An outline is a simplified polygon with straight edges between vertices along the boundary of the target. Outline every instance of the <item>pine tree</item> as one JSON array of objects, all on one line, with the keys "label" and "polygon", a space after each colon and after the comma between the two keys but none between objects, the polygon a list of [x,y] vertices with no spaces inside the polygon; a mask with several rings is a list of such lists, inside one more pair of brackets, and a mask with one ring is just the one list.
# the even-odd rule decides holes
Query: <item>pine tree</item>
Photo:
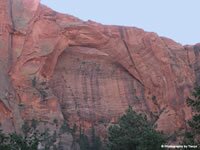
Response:
[{"label": "pine tree", "polygon": [[191,107],[192,110],[194,114],[191,120],[190,119],[187,123],[189,127],[190,128],[186,131],[185,136],[183,142],[184,144],[191,145],[198,145],[199,148],[200,146],[200,115],[200,87],[196,87],[195,89],[194,87],[194,92],[192,93],[192,97],[187,98],[187,100],[186,101],[188,106]]},{"label": "pine tree", "polygon": [[100,137],[96,135],[95,128],[96,127],[92,126],[91,131],[91,140],[89,140],[88,136],[84,133],[84,129],[83,131],[81,127],[79,128],[80,132],[78,141],[80,146],[80,150],[100,150],[102,149],[102,145]]},{"label": "pine tree", "polygon": [[159,132],[155,130],[153,124],[150,123],[144,115],[140,114],[138,114],[129,107],[129,108],[123,116],[119,118],[118,124],[110,126],[109,128],[108,135],[108,149],[111,150],[159,150],[161,149],[161,145],[165,143],[165,139],[163,135]]},{"label": "pine tree", "polygon": [[79,140],[78,141],[80,146],[80,150],[89,150],[90,148],[89,140],[88,139],[87,135],[84,134],[84,129],[83,131],[81,126],[80,125],[79,132],[80,132],[79,136]]},{"label": "pine tree", "polygon": [[94,126],[92,126],[92,132],[91,141],[91,145],[90,150],[101,150],[101,145],[102,145],[100,137],[97,136],[95,130]]}]

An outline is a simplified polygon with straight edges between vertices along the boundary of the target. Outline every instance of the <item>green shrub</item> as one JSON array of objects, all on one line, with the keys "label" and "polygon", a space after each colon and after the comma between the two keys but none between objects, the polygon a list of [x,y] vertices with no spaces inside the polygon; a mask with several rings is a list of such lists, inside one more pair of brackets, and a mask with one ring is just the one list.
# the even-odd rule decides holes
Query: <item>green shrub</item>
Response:
[{"label": "green shrub", "polygon": [[186,131],[184,135],[183,144],[188,145],[198,145],[196,146],[200,147],[200,116],[200,86],[199,86],[195,88],[194,89],[194,90],[192,94],[192,98],[188,97],[186,101],[188,106],[191,107],[194,114],[191,120],[190,119],[187,123],[189,127]]},{"label": "green shrub", "polygon": [[39,92],[42,100],[46,100],[46,99],[48,95],[48,94],[45,90],[41,89],[40,88]]},{"label": "green shrub", "polygon": [[80,146],[80,150],[90,150],[90,146],[89,141],[87,135],[84,134],[84,132],[80,131],[79,139],[78,142]]},{"label": "green shrub", "polygon": [[36,78],[35,76],[32,80],[32,86],[35,87],[36,85]]},{"label": "green shrub", "polygon": [[0,132],[0,149],[3,150],[37,150],[38,145],[40,140],[40,135],[36,133],[32,134],[29,136],[25,136],[19,135],[15,133],[14,133],[7,135],[1,132],[3,131],[0,131]]},{"label": "green shrub", "polygon": [[51,134],[50,136],[48,128],[44,131],[46,132],[38,133],[40,132],[36,130],[38,123],[38,121],[34,119],[30,120],[32,121],[25,121],[22,127],[23,134],[12,133],[10,134],[4,134],[0,129],[0,150],[37,150],[38,148],[39,143],[41,143],[44,145],[44,149],[42,150],[49,150],[51,146],[55,148],[57,146],[53,144],[55,143],[57,138],[57,134],[55,130],[52,136]]},{"label": "green shrub", "polygon": [[164,135],[154,129],[154,127],[152,123],[150,123],[144,115],[138,114],[129,107],[129,108],[123,116],[119,118],[118,124],[110,126],[108,132],[108,150],[159,150],[161,149],[161,145],[165,143],[165,139]]},{"label": "green shrub", "polygon": [[80,150],[101,150],[102,146],[101,140],[100,137],[97,136],[95,132],[95,128],[93,126],[91,129],[92,133],[91,134],[91,141],[89,141],[88,136],[83,132],[85,131],[80,128],[80,132],[78,142],[80,146]]},{"label": "green shrub", "polygon": [[28,121],[24,121],[24,124],[22,126],[22,130],[25,135],[26,137],[29,132],[30,132],[31,128]]},{"label": "green shrub", "polygon": [[35,130],[37,128],[38,122],[37,120],[33,119],[31,121],[31,127]]},{"label": "green shrub", "polygon": [[54,125],[55,123],[57,127],[58,123],[58,120],[55,118],[53,121]]},{"label": "green shrub", "polygon": [[71,130],[69,126],[69,125],[65,119],[60,129],[60,133],[64,133],[72,131]]}]

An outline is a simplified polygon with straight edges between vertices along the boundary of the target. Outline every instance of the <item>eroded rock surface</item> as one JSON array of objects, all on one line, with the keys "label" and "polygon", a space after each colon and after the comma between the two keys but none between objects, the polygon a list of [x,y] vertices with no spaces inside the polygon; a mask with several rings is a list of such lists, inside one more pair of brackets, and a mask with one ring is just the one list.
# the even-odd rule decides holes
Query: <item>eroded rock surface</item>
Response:
[{"label": "eroded rock surface", "polygon": [[42,121],[52,122],[55,118],[60,122],[67,119],[71,125],[76,124],[86,129],[94,125],[97,131],[102,137],[106,137],[106,130],[109,124],[115,122],[118,117],[126,110],[129,105],[133,107],[136,111],[146,113],[151,120],[157,124],[157,129],[167,133],[171,133],[185,128],[185,120],[191,117],[191,112],[186,106],[185,99],[189,96],[194,84],[200,82],[199,74],[200,62],[199,54],[200,50],[199,44],[192,46],[183,46],[170,39],[163,37],[159,37],[156,33],[147,32],[134,27],[108,26],[90,21],[84,21],[72,16],[58,13],[39,3],[39,0],[1,0],[0,3],[0,51],[1,49],[0,62],[0,121],[4,129],[9,126],[13,130],[20,131],[20,127],[24,120],[29,120],[34,119]]}]

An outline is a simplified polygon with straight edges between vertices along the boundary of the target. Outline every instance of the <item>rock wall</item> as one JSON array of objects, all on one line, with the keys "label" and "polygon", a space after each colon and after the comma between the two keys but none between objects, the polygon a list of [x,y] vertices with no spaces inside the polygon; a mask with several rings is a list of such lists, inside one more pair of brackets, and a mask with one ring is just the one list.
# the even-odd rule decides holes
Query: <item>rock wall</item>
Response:
[{"label": "rock wall", "polygon": [[185,100],[189,95],[195,83],[199,84],[199,65],[199,54],[200,48],[199,44],[192,46],[183,46],[170,39],[163,37],[159,37],[156,33],[147,32],[134,27],[110,26],[103,25],[92,21],[84,21],[72,16],[58,13],[39,3],[39,0],[0,0],[0,18],[1,22],[0,31],[0,48],[1,52],[0,61],[0,109],[0,121],[3,129],[7,131],[12,131],[8,129],[19,132],[24,120],[29,120],[34,119],[42,121],[51,122],[56,118],[60,123],[67,119],[71,125],[76,124],[88,129],[93,125],[102,137],[106,137],[106,130],[109,124],[115,122],[120,115],[126,110],[129,105],[133,107],[136,111],[146,113],[149,118],[157,124],[157,129],[167,133],[171,133],[185,128],[185,120],[191,117],[191,113],[190,109],[186,107]]}]

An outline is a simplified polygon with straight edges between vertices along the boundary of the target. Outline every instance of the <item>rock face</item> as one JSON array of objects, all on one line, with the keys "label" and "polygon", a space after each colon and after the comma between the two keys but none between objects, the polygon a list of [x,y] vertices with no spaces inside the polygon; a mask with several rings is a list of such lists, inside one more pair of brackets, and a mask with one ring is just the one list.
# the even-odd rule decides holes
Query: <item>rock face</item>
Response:
[{"label": "rock face", "polygon": [[190,93],[195,83],[200,83],[200,54],[200,45],[188,46],[183,46],[170,39],[164,37],[160,37],[154,33],[146,32],[140,29],[132,27],[112,26],[108,26],[90,21],[85,22],[79,19],[69,15],[60,14],[40,4],[38,0],[1,0],[0,3],[0,49],[1,53],[0,58],[0,123],[5,131],[19,131],[23,121],[33,119],[50,122],[56,118],[59,121],[68,120],[71,125],[76,124],[88,129],[93,125],[103,138],[109,124],[115,121],[126,110],[129,105],[133,107],[136,111],[146,113],[151,120],[157,124],[157,129],[169,133],[185,128],[185,120],[191,117],[191,111],[186,107],[185,100]]}]

